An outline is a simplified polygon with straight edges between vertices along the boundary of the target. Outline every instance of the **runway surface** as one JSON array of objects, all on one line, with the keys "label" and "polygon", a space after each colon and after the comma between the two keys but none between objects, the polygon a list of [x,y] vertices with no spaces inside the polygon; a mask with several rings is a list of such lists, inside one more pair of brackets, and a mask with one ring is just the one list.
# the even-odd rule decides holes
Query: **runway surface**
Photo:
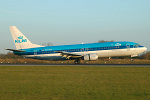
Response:
[{"label": "runway surface", "polygon": [[0,64],[0,66],[97,66],[104,67],[102,66],[109,67],[150,67],[150,64],[75,64],[77,65],[73,64]]}]

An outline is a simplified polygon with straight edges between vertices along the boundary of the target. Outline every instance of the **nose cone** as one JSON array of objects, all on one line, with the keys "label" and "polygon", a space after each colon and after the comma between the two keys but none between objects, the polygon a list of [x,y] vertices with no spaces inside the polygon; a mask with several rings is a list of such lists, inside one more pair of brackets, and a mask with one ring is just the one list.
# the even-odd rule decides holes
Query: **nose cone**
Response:
[{"label": "nose cone", "polygon": [[143,52],[148,50],[147,49],[145,46],[143,49]]},{"label": "nose cone", "polygon": [[143,46],[144,47],[139,48],[138,47],[136,52],[139,54],[144,52],[148,49],[147,48]]}]

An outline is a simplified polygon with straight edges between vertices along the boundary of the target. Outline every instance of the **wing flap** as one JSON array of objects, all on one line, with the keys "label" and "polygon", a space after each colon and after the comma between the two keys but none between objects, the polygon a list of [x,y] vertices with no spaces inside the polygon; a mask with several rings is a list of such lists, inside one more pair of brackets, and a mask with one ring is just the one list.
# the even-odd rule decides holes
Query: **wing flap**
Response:
[{"label": "wing flap", "polygon": [[72,57],[75,58],[79,58],[83,56],[83,54],[72,53],[68,52],[60,51],[56,51],[57,53],[61,53],[62,56],[68,58]]}]

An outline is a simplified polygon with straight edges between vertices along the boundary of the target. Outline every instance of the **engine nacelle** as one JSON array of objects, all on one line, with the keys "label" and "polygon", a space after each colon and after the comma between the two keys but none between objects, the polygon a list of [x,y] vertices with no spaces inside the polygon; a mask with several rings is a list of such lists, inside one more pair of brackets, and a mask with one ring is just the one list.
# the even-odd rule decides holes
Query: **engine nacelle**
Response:
[{"label": "engine nacelle", "polygon": [[97,60],[98,59],[98,55],[94,53],[92,54],[87,54],[83,56],[83,60],[89,61],[92,60]]}]

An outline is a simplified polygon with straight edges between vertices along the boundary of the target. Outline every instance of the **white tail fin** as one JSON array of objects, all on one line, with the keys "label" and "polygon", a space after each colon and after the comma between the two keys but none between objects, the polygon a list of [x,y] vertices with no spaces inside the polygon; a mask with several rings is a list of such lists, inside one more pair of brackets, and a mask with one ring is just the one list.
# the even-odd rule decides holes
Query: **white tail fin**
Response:
[{"label": "white tail fin", "polygon": [[14,41],[16,48],[17,49],[23,49],[32,48],[39,47],[43,47],[43,46],[31,43],[18,29],[14,26],[11,26],[9,27]]}]

